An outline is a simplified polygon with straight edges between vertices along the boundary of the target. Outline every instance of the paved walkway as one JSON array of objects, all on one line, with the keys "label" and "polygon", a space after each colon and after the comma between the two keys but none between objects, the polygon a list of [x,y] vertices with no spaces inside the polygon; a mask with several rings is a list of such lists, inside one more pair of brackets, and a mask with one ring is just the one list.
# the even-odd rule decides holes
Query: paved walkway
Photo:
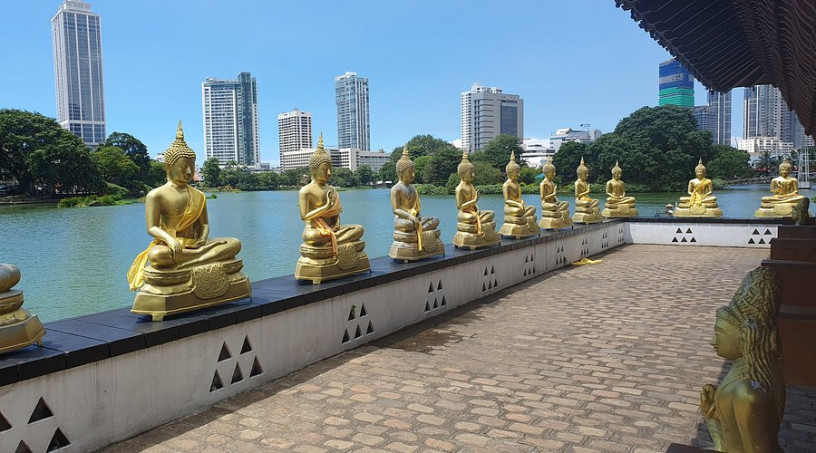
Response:
[{"label": "paved walkway", "polygon": [[[711,446],[698,409],[699,389],[704,382],[717,383],[724,361],[715,355],[710,345],[716,308],[728,302],[745,274],[767,256],[767,250],[629,245],[604,255],[602,264],[560,270],[471,305],[453,310],[445,316],[329,359],[218,404],[211,409],[155,429],[111,447],[105,452],[245,452],[268,451],[305,452],[341,451],[550,452],[663,452],[671,442]],[[786,452],[816,451],[816,392],[790,388],[782,436]]]}]

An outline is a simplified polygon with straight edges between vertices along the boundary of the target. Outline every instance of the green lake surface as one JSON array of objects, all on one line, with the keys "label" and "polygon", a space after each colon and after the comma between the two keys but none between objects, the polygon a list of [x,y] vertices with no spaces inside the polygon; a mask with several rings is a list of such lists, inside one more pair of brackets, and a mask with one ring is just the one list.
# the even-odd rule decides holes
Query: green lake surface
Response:
[{"label": "green lake surface", "polygon": [[[25,291],[25,307],[46,322],[131,305],[134,295],[128,288],[125,275],[135,256],[147,247],[151,239],[146,232],[143,203],[110,207],[70,208],[37,205],[17,206],[0,206],[0,261],[17,265],[24,276],[16,288]],[[219,193],[217,199],[207,200],[212,237],[229,236],[241,239],[244,271],[252,281],[292,274],[298,257],[303,223],[299,218],[296,191],[269,191],[265,192]],[[341,217],[343,223],[362,224],[365,228],[366,250],[370,257],[387,256],[392,241],[393,223],[388,189],[339,191],[344,212]],[[740,187],[717,191],[718,203],[727,218],[752,218],[762,196],[768,194],[768,185]],[[456,208],[453,196],[422,196],[422,214],[440,217],[443,242],[450,243],[455,232]],[[654,217],[663,212],[665,204],[676,202],[681,193],[642,193],[630,195],[637,196],[637,207],[641,217]],[[479,208],[496,211],[497,228],[501,225],[503,200],[500,195],[480,197]],[[524,195],[527,205],[539,206],[538,195]],[[802,194],[813,198],[816,191],[803,189]],[[572,202],[572,197],[561,195],[560,199]]]}]

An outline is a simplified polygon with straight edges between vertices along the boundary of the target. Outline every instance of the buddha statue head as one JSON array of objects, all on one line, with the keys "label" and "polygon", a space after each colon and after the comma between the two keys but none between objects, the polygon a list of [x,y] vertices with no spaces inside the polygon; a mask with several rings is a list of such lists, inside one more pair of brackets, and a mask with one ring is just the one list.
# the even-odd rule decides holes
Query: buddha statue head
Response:
[{"label": "buddha statue head", "polygon": [[457,172],[461,180],[468,183],[472,182],[474,178],[474,166],[469,160],[469,156],[468,151],[463,151],[462,159],[460,163],[457,167]]},{"label": "buddha statue head", "polygon": [[510,159],[508,163],[505,168],[507,177],[513,181],[517,181],[519,177],[520,165],[516,161],[515,156],[515,152],[511,151]]},{"label": "buddha statue head", "polygon": [[410,184],[414,182],[415,178],[415,166],[410,157],[407,145],[403,147],[402,154],[396,165],[396,171],[400,181],[406,184]]},{"label": "buddha statue head", "polygon": [[330,155],[326,151],[324,147],[322,133],[320,133],[317,149],[310,158],[309,164],[309,168],[312,180],[320,184],[325,184],[330,180],[331,174],[332,160]]},{"label": "buddha statue head", "polygon": [[784,161],[779,167],[779,173],[783,178],[787,178],[790,174],[792,169],[792,166],[788,158],[786,157]]},{"label": "buddha statue head", "polygon": [[184,184],[189,183],[193,178],[195,167],[196,154],[185,142],[181,119],[179,121],[176,137],[176,139],[164,153],[165,169],[168,181]]},{"label": "buddha statue head", "polygon": [[702,179],[705,178],[706,174],[706,168],[703,164],[702,160],[700,157],[698,164],[695,168],[695,174],[698,179]]},{"label": "buddha statue head", "polygon": [[542,170],[546,178],[551,180],[555,177],[556,168],[552,162],[552,156],[548,156],[545,164],[543,165]]},{"label": "buddha statue head", "polygon": [[588,167],[586,167],[584,160],[583,156],[577,169],[577,174],[578,178],[582,181],[586,181],[588,177],[589,171]]},{"label": "buddha statue head", "polygon": [[618,161],[616,160],[615,166],[613,167],[611,171],[613,179],[618,180],[620,180],[622,175],[622,169],[619,165]]},{"label": "buddha statue head", "polygon": [[715,325],[715,333],[711,343],[719,356],[730,360],[743,359],[744,367],[738,374],[753,389],[770,395],[776,410],[774,416],[778,418],[775,422],[777,426],[784,411],[785,395],[781,372],[776,317],[780,307],[777,275],[773,269],[768,267],[758,267],[747,274],[740,286],[729,304],[718,309]]}]

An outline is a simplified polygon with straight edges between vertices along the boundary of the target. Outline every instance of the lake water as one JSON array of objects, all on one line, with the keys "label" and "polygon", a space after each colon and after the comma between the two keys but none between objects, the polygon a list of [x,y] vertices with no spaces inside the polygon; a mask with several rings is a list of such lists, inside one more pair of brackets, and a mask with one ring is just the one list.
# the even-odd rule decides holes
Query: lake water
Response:
[{"label": "lake water", "polygon": [[[16,288],[25,291],[25,307],[48,321],[131,305],[134,295],[128,288],[125,275],[134,257],[148,245],[151,239],[145,231],[144,204],[70,209],[32,205],[26,206],[0,206],[0,261],[17,265],[24,275]],[[267,192],[219,193],[217,199],[207,200],[212,236],[238,237],[244,244],[239,256],[245,263],[244,271],[252,281],[294,273],[304,223],[299,218],[296,191],[271,191]],[[343,222],[365,225],[366,250],[370,257],[387,255],[392,242],[393,218],[387,189],[340,191]],[[726,217],[750,218],[768,189],[763,185],[717,191],[718,202]],[[443,242],[449,243],[455,233],[456,211],[453,196],[422,196],[423,214],[440,217]],[[640,217],[653,217],[664,210],[665,204],[675,202],[681,194],[677,193],[635,194]],[[478,206],[497,212],[497,225],[501,224],[503,199],[499,196],[483,196]],[[539,206],[538,195],[525,195],[524,200],[528,205]],[[816,191],[805,191],[801,194],[813,197]],[[560,196],[571,203],[572,197]]]}]

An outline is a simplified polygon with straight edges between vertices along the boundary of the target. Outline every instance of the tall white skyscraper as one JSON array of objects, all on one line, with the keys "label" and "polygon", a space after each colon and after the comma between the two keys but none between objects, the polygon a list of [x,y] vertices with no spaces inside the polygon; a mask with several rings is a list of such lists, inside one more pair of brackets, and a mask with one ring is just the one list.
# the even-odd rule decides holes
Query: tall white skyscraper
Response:
[{"label": "tall white skyscraper", "polygon": [[471,152],[483,149],[488,142],[500,134],[506,134],[516,136],[520,144],[523,139],[523,100],[517,95],[503,93],[501,88],[484,86],[477,83],[472,86],[470,91],[461,92],[461,129],[462,149]]},{"label": "tall white skyscraper", "polygon": [[303,148],[312,148],[312,117],[310,112],[303,112],[296,108],[292,111],[282,113],[278,115],[279,135],[279,148],[282,163],[284,152],[297,151]]},{"label": "tall white skyscraper", "polygon": [[338,133],[338,148],[354,148],[364,151],[370,150],[369,100],[368,78],[359,77],[354,72],[346,72],[345,74],[335,77],[335,85]]},{"label": "tall white skyscraper", "polygon": [[702,106],[695,106],[693,109],[693,114],[698,123],[698,130],[706,130],[712,132],[712,143],[731,146],[731,117],[732,99],[730,91],[724,93],[708,90],[708,105]]},{"label": "tall white skyscraper", "polygon": [[100,18],[89,9],[91,5],[80,0],[65,0],[51,21],[52,29],[57,109],[57,120],[62,127],[77,135],[89,146],[95,146],[104,142],[106,138]]},{"label": "tall white skyscraper", "polygon": [[758,85],[745,88],[743,138],[747,140],[757,137],[773,137],[784,143],[790,143],[794,149],[813,145],[813,137],[806,135],[797,115],[789,109],[779,90],[771,85]]},{"label": "tall white skyscraper", "polygon": [[233,162],[243,166],[254,167],[260,165],[260,152],[256,79],[247,72],[241,72],[236,80],[222,80],[211,78],[202,83],[202,95],[205,153],[207,159],[216,157],[221,165]]}]

